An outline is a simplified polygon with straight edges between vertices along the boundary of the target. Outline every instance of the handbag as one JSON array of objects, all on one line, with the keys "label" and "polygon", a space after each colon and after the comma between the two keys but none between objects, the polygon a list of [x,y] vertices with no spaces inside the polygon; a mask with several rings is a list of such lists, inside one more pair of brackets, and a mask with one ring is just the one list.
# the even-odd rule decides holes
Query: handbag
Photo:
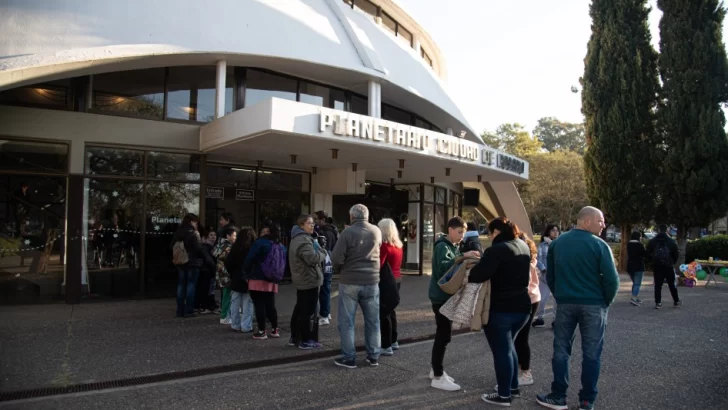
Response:
[{"label": "handbag", "polygon": [[461,269],[464,260],[460,257],[456,262],[445,274],[438,282],[438,285],[442,291],[453,296],[467,281],[467,269]]}]

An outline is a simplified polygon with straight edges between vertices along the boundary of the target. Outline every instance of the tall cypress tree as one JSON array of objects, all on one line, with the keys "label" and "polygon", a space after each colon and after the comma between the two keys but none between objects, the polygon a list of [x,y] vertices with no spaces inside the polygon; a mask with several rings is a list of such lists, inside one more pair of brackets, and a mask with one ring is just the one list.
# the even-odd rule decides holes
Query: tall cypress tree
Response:
[{"label": "tall cypress tree", "polygon": [[657,66],[657,54],[652,46],[648,23],[649,10],[645,0],[593,0],[591,4],[592,32],[585,61],[585,70],[582,79],[582,112],[585,117],[587,148],[584,156],[588,195],[591,203],[604,211],[607,222],[621,226],[622,240],[620,267],[624,268],[626,261],[626,246],[633,224],[650,220],[655,211],[655,166],[659,161],[655,128],[655,112],[658,102],[659,84]]},{"label": "tall cypress tree", "polygon": [[717,0],[658,0],[657,5],[664,13],[660,22],[660,51],[659,64],[663,87],[664,109],[660,110],[659,122],[667,147],[667,158],[665,163],[663,203],[670,221],[677,224],[680,249],[680,263],[684,261],[687,233],[690,228],[707,226],[710,221],[725,215],[728,208],[728,142],[724,128],[726,121],[720,105],[728,100],[728,67],[725,48],[722,38],[722,23],[726,12]]}]

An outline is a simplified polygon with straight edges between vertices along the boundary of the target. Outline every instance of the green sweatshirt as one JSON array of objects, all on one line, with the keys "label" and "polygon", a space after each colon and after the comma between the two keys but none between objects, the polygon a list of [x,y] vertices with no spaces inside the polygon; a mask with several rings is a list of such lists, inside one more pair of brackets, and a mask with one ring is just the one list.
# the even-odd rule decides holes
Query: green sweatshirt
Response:
[{"label": "green sweatshirt", "polygon": [[432,265],[432,273],[429,286],[429,298],[433,304],[445,304],[451,296],[440,289],[438,282],[444,275],[454,264],[456,256],[460,256],[458,247],[451,243],[444,233],[436,240],[433,252]]},{"label": "green sweatshirt", "polygon": [[558,304],[609,305],[614,301],[619,287],[619,276],[616,269],[611,249],[603,240],[587,231],[578,229],[573,229],[559,237],[550,244],[547,259],[547,283]]}]

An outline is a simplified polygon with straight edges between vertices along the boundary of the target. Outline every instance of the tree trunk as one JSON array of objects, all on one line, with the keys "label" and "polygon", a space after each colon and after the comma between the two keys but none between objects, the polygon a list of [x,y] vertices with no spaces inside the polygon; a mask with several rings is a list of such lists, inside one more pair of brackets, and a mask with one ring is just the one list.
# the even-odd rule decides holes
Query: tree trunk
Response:
[{"label": "tree trunk", "polygon": [[685,263],[687,243],[687,236],[688,228],[684,225],[679,225],[677,232],[677,241],[679,253],[677,265],[680,265]]},{"label": "tree trunk", "polygon": [[617,268],[619,272],[626,272],[627,266],[627,245],[629,241],[632,229],[632,225],[626,224],[621,225],[621,239],[619,244],[620,254],[618,266]]}]

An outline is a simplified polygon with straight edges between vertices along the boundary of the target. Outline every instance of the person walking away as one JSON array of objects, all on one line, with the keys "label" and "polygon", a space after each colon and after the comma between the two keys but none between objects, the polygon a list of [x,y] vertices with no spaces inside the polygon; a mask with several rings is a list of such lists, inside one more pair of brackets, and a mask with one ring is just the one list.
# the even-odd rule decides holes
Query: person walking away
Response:
[{"label": "person walking away", "polygon": [[[269,233],[254,242],[245,260],[243,268],[244,274],[244,279],[248,280],[248,290],[254,304],[258,331],[252,337],[256,340],[265,340],[269,338],[266,332],[266,319],[270,320],[271,326],[270,338],[280,338],[277,310],[275,303],[275,296],[278,292],[279,283],[282,278],[286,261],[285,249],[280,242],[281,230],[280,225],[274,223],[269,226]],[[275,266],[277,271],[274,276],[269,269]]]},{"label": "person walking away", "polygon": [[518,237],[528,245],[531,257],[530,272],[530,280],[528,286],[528,292],[531,303],[531,309],[528,321],[515,338],[515,350],[518,357],[519,372],[518,377],[518,382],[519,386],[525,386],[534,384],[532,373],[530,369],[531,355],[529,340],[531,325],[539,306],[541,297],[539,289],[539,271],[537,267],[537,247],[535,243],[527,237],[524,232]]},{"label": "person walking away", "polygon": [[292,282],[296,289],[297,300],[291,318],[291,328],[292,334],[289,342],[289,346],[297,346],[301,349],[307,350],[312,349],[318,349],[322,347],[318,340],[318,329],[319,323],[316,316],[316,310],[319,294],[319,288],[323,282],[322,266],[328,254],[312,236],[314,229],[314,221],[312,215],[300,215],[291,231],[291,241],[288,254]]},{"label": "person walking away", "polygon": [[[217,286],[221,289],[220,316],[220,323],[228,326],[231,322],[229,315],[231,299],[231,293],[228,287],[219,286],[219,281]],[[237,228],[235,228],[235,222],[232,213],[226,212],[221,214],[218,222],[217,241],[218,239],[217,246],[226,237],[224,232],[226,228],[233,228],[237,233]]]},{"label": "person walking away", "polygon": [[213,256],[216,261],[216,281],[221,290],[222,299],[228,302],[223,304],[223,309],[228,309],[221,312],[226,318],[220,322],[225,325],[231,325],[230,309],[231,291],[230,287],[231,279],[230,275],[226,267],[226,261],[232,246],[236,239],[236,231],[233,227],[229,226],[221,230],[222,237],[218,239],[218,243],[213,251]]},{"label": "person walking away", "polygon": [[548,286],[558,304],[554,329],[554,348],[552,367],[554,377],[549,394],[537,395],[537,402],[544,407],[560,410],[567,410],[566,395],[569,384],[569,364],[576,327],[579,327],[583,355],[581,380],[582,387],[579,393],[579,409],[592,410],[597,396],[597,389],[609,307],[616,296],[619,286],[619,278],[614,262],[612,251],[605,241],[597,237],[605,227],[603,214],[599,209],[589,206],[582,209],[577,216],[577,227],[562,235],[551,243],[547,259],[547,278]]},{"label": "person walking away", "polygon": [[365,335],[366,359],[370,366],[377,366],[380,353],[379,291],[380,249],[382,241],[380,229],[369,223],[369,209],[361,204],[356,204],[349,209],[351,225],[341,233],[331,256],[333,270],[340,275],[339,284],[338,325],[341,342],[342,356],[334,360],[336,365],[352,369],[356,368],[355,331],[355,319],[357,305],[361,308],[365,324]]},{"label": "person walking away", "polygon": [[678,291],[676,285],[676,276],[674,266],[678,259],[678,248],[676,243],[667,233],[667,225],[658,225],[658,233],[653,239],[648,242],[646,253],[653,263],[654,286],[655,302],[655,309],[661,309],[662,305],[661,301],[662,287],[663,283],[667,282],[674,304],[675,309],[681,306],[682,302],[679,298]]},{"label": "person walking away", "polygon": [[463,254],[469,251],[477,251],[482,254],[483,251],[481,242],[480,241],[480,237],[476,225],[472,222],[467,222],[467,230],[465,233],[464,238],[460,246],[460,252]]},{"label": "person walking away", "polygon": [[[386,264],[390,267],[396,283],[396,299],[399,299],[399,294],[402,279],[401,274],[401,265],[403,257],[403,244],[399,237],[398,229],[395,223],[392,219],[386,218],[381,220],[378,224],[382,237],[382,243],[380,249],[380,268]],[[397,327],[397,321],[395,308],[380,314],[381,342],[381,356],[392,356],[394,350],[399,350]]]},{"label": "person walking away", "polygon": [[[544,315],[546,307],[551,297],[551,292],[546,281],[547,269],[547,259],[550,243],[558,237],[560,233],[559,228],[555,225],[548,225],[541,236],[541,242],[538,246],[537,266],[540,274],[539,281],[539,291],[541,295],[541,301],[536,315],[536,319],[532,322],[532,326],[536,328],[540,328],[545,327]],[[554,303],[554,312],[556,312],[556,306]],[[554,322],[552,322],[552,327],[554,326]]]},{"label": "person walking away", "polygon": [[173,237],[173,263],[176,265],[178,273],[177,296],[177,306],[176,317],[195,317],[194,311],[195,291],[200,269],[205,262],[212,263],[212,261],[206,261],[204,250],[202,247],[199,234],[197,230],[199,219],[195,214],[186,214]]},{"label": "person walking away", "polygon": [[253,327],[254,305],[248,291],[248,284],[244,277],[243,266],[246,258],[251,249],[253,244],[256,239],[255,231],[251,228],[243,228],[239,232],[235,241],[232,246],[225,262],[225,266],[231,278],[230,284],[231,298],[230,313],[231,327],[233,331],[245,333],[251,332]]},{"label": "person walking away", "polygon": [[[330,259],[323,264],[324,276],[323,282],[319,292],[319,326],[329,325],[331,318],[330,311],[331,303],[331,283],[333,272]],[[324,237],[326,245],[325,246],[326,250],[330,255],[334,248],[338,239],[339,233],[331,218],[327,216],[326,212],[322,210],[315,213],[316,233]]]},{"label": "person walking away", "polygon": [[458,246],[463,239],[466,223],[462,218],[456,216],[449,220],[447,226],[448,231],[447,235],[442,235],[436,240],[433,251],[432,264],[432,272],[429,285],[428,295],[432,305],[436,323],[436,333],[431,356],[431,364],[432,368],[430,373],[431,387],[447,391],[457,391],[461,388],[444,370],[443,362],[447,346],[451,342],[452,322],[438,311],[446,303],[451,296],[440,289],[438,282],[455,263],[456,258],[460,256],[471,257],[480,257],[480,253],[476,251],[470,251],[464,255],[460,254]]},{"label": "person walking away", "polygon": [[497,382],[496,393],[482,394],[482,400],[488,403],[507,407],[511,406],[512,396],[520,396],[518,373],[519,360],[515,347],[515,338],[528,321],[533,306],[528,291],[531,275],[531,253],[527,244],[519,238],[521,234],[517,226],[503,216],[492,220],[488,227],[492,241],[492,246],[485,250],[479,263],[470,270],[469,283],[482,283],[490,279],[491,287],[491,303],[488,324],[484,328],[484,334],[492,352]]},{"label": "person walking away", "polygon": [[[207,314],[211,313],[217,308],[215,300],[215,277],[216,267],[204,263],[200,270],[200,274],[198,280],[195,293],[195,306],[197,314]],[[207,255],[212,259],[212,252],[217,241],[216,229],[207,228],[202,241],[202,248]]]},{"label": "person walking away", "polygon": [[648,256],[644,246],[641,241],[642,236],[641,232],[632,232],[630,240],[627,245],[627,271],[633,284],[631,294],[630,303],[635,306],[639,306],[643,303],[639,298],[639,294],[645,269],[645,258]]}]

